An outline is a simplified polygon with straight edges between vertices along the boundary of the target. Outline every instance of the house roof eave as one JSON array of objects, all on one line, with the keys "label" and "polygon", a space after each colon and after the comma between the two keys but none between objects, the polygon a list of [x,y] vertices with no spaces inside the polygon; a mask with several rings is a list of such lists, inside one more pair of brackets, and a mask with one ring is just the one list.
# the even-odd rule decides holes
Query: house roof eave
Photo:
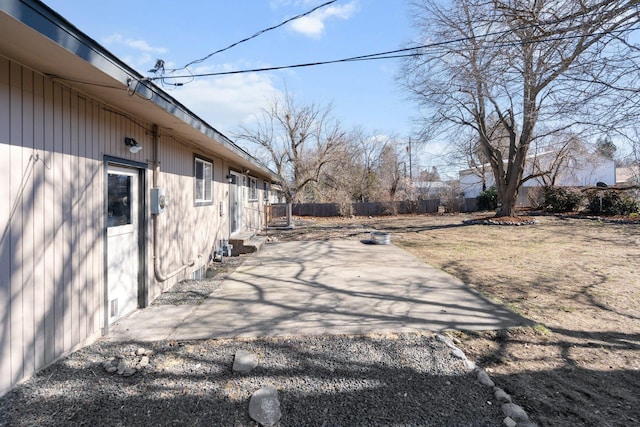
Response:
[{"label": "house roof eave", "polygon": [[225,158],[272,181],[282,181],[280,176],[157,86],[108,51],[61,16],[38,0],[0,0],[0,54],[103,102],[108,105],[166,129],[206,150]]}]

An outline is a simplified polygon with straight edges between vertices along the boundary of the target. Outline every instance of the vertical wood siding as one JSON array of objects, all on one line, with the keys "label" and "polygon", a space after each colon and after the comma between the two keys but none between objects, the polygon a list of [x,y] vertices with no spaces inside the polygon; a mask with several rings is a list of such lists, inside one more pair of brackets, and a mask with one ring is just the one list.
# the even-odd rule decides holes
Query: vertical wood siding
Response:
[{"label": "vertical wood siding", "polygon": [[[181,141],[161,130],[159,135],[160,151],[159,149],[160,172],[158,179],[158,186],[164,189],[170,200],[169,206],[155,219],[149,221],[148,240],[149,289],[150,299],[154,298],[162,291],[179,281],[190,277],[192,272],[206,265],[210,256],[223,237],[228,237],[228,228],[227,217],[220,217],[220,202],[225,196],[226,183],[222,160],[193,147],[186,141]],[[214,180],[213,205],[195,206],[194,182],[194,160],[196,155],[213,162],[213,174]],[[160,271],[166,275],[195,260],[195,265],[187,269],[165,282],[158,282],[154,276],[153,265],[153,220],[158,221],[158,256]]]},{"label": "vertical wood siding", "polygon": [[[100,335],[104,322],[105,259],[104,178],[104,155],[139,162],[151,160],[153,151],[152,124],[131,118],[42,75],[0,56],[0,171],[3,179],[0,194],[0,396],[20,381],[66,353]],[[158,254],[161,272],[168,274],[193,260],[196,264],[164,282],[156,281],[153,265],[153,221],[149,211],[145,212],[148,302],[152,301],[160,292],[205,266],[222,239],[229,237],[229,198],[226,177],[230,168],[239,169],[225,160],[204,151],[187,141],[178,139],[160,126],[159,145],[160,172],[158,182],[170,198],[170,206],[157,218],[159,235]],[[212,160],[214,170],[213,205],[194,206],[194,155]],[[261,226],[263,198],[259,187],[259,200],[245,208],[245,226],[255,230]],[[143,152],[131,154],[123,143],[126,136],[134,138],[143,146]],[[151,164],[147,169],[145,196],[148,201],[153,172]],[[220,216],[220,201],[225,203],[225,216]]]},{"label": "vertical wood siding", "polygon": [[61,355],[100,333],[102,278],[102,199],[102,151],[96,148],[96,134],[100,108],[92,101],[4,58],[0,58],[0,168],[7,184],[0,187],[0,289],[0,395],[21,379],[50,363]]}]

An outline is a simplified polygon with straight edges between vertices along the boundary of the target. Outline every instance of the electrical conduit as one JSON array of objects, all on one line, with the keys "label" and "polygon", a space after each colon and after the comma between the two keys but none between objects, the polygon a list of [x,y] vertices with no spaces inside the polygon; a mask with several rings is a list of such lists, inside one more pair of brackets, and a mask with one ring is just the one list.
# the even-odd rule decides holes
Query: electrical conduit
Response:
[{"label": "electrical conduit", "polygon": [[[158,215],[153,215],[153,257],[154,273],[155,277],[158,282],[164,282],[175,276],[189,267],[195,265],[195,260],[192,261],[167,274],[163,274],[160,268],[159,252],[158,245]],[[153,148],[153,162],[154,166],[153,175],[153,188],[158,188],[158,178],[160,171],[160,165],[158,155],[158,127],[155,123],[152,128]]]}]

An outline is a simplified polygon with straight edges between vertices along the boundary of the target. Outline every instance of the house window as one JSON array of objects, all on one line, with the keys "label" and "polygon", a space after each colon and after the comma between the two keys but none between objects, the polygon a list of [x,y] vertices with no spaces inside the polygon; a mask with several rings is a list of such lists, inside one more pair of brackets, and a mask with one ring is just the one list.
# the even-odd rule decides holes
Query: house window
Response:
[{"label": "house window", "polygon": [[263,183],[263,196],[265,201],[268,201],[269,199],[269,186],[267,182],[265,180]]},{"label": "house window", "polygon": [[249,199],[250,201],[254,201],[258,200],[257,185],[257,179],[252,177],[249,177]]},{"label": "house window", "polygon": [[213,169],[213,162],[196,157],[195,160],[194,170],[195,184],[195,204],[199,205],[213,204],[212,191]]}]

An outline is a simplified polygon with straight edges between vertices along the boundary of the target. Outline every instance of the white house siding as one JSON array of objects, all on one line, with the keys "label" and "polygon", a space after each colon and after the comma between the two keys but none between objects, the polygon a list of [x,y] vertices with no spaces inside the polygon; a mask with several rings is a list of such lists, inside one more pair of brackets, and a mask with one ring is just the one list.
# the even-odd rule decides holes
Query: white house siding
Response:
[{"label": "white house siding", "polygon": [[[227,173],[224,167],[222,159],[208,155],[200,150],[191,147],[160,130],[159,148],[160,172],[158,178],[158,186],[164,189],[170,201],[169,206],[155,219],[148,213],[148,275],[150,300],[154,299],[158,293],[180,280],[190,277],[193,271],[205,266],[219,239],[228,238],[228,227],[227,216],[220,217],[219,202],[225,199],[226,182],[225,177]],[[194,167],[195,155],[212,162],[214,182],[213,191],[213,205],[194,206]],[[158,263],[160,272],[166,276],[177,270],[184,265],[192,262],[196,263],[163,283],[155,278],[153,267],[153,221],[158,221]],[[153,179],[150,171],[148,182],[150,187]],[[151,140],[148,146],[151,150]]]},{"label": "white house siding", "polygon": [[103,184],[101,150],[98,143],[101,131],[100,120],[101,110],[97,104],[47,78],[0,57],[0,171],[3,175],[3,183],[0,187],[0,305],[0,394],[20,380],[99,333],[101,324],[101,302],[103,294]]},{"label": "white house siding", "polygon": [[[154,175],[152,125],[129,116],[51,79],[0,56],[0,171],[4,180],[0,190],[0,338],[0,396],[17,383],[61,356],[101,335],[105,322],[105,156],[142,164],[146,180],[146,269],[147,303],[152,301],[160,292],[204,266],[222,238],[229,238],[228,184],[226,178],[230,169],[243,170],[239,166],[175,136],[159,124],[158,148],[159,166],[158,184],[170,198],[170,206],[157,218],[159,235],[158,250],[159,267],[162,273],[169,274],[187,263],[195,263],[163,283],[155,278],[153,264],[153,220],[148,208],[149,194]],[[194,158],[196,154],[213,162],[214,176],[213,205],[194,207]],[[245,201],[245,229],[256,230],[262,228],[264,199],[259,179],[257,202]],[[125,137],[135,138],[144,149],[133,155],[123,143]],[[225,216],[220,215],[220,201],[225,203]]]},{"label": "white house siding", "polygon": [[[239,170],[240,167],[224,159],[206,152],[161,130],[159,137],[159,167],[158,186],[164,189],[171,203],[155,220],[152,215],[147,214],[148,262],[149,297],[151,301],[162,291],[179,281],[191,277],[193,272],[205,266],[220,244],[221,239],[230,239],[229,216],[229,186],[226,176],[233,170]],[[196,156],[213,163],[213,203],[208,205],[195,206],[194,197],[194,162]],[[260,187],[263,181],[258,178],[258,199],[254,201],[248,200],[248,188],[244,188],[242,231],[256,232],[262,229],[264,220],[264,194]],[[167,276],[186,264],[195,263],[162,283],[155,276],[153,266],[153,221],[158,221],[158,259],[160,274]],[[153,168],[151,165],[147,181],[150,187],[153,180]],[[149,149],[151,149],[151,139],[147,137]],[[223,211],[221,216],[221,203]]]},{"label": "white house siding", "polygon": [[[255,177],[247,175],[245,178],[246,185],[245,185],[243,201],[243,227],[244,231],[254,232],[262,229],[264,220],[264,207],[265,203],[264,199],[263,182],[259,179]],[[257,189],[256,194],[257,198],[253,200],[249,199],[250,189],[250,178],[255,178],[257,181]]]}]

